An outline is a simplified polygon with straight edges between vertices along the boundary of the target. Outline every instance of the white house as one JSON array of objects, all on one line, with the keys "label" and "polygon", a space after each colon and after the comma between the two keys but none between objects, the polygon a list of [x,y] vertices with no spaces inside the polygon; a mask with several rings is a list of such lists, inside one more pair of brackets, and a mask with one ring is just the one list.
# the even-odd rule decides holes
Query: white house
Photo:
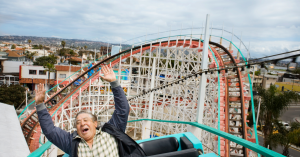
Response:
[{"label": "white house", "polygon": [[32,90],[36,89],[37,85],[37,84],[41,83],[46,84],[44,83],[50,84],[45,88],[48,89],[52,85],[54,85],[55,77],[55,72],[51,72],[50,74],[50,78],[48,81],[48,77],[49,73],[44,70],[46,69],[42,66],[25,65],[21,65],[23,66],[20,66],[20,71],[19,80],[20,84],[22,84],[26,86],[31,90]]},{"label": "white house", "polygon": [[32,64],[32,62],[16,61],[0,60],[0,85],[5,84],[9,85],[12,84],[19,84],[19,70],[21,65]]}]

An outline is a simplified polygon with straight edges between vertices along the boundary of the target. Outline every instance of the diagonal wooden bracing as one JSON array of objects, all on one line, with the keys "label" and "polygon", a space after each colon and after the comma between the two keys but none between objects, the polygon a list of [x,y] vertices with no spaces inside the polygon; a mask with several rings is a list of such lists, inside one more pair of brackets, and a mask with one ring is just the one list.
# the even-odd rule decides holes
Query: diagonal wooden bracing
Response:
[{"label": "diagonal wooden bracing", "polygon": [[[202,44],[197,40],[178,40],[164,41],[139,46],[139,47],[124,51],[117,55],[103,60],[95,64],[92,69],[97,71],[100,64],[104,63],[108,64],[110,62],[115,69],[126,69],[129,71],[128,80],[120,80],[128,99],[149,90],[150,90],[151,75],[153,60],[156,58],[155,87],[163,85],[198,71],[201,69],[202,50]],[[60,100],[55,106],[50,108],[50,112],[53,113],[57,110],[56,114],[53,118],[57,126],[69,131],[74,130],[73,125],[75,114],[83,109],[88,109],[97,114],[99,121],[105,122],[110,118],[113,111],[113,98],[108,82],[103,82],[98,78],[99,74],[95,73],[91,80],[86,80],[85,85],[76,88],[77,91],[67,93],[65,97],[58,99]],[[153,119],[175,120],[186,121],[195,121],[198,95],[199,80],[201,76],[187,79],[170,87],[154,91]],[[227,78],[223,70],[220,75],[221,81],[220,89],[218,86],[216,73],[209,74],[207,82],[204,112],[203,124],[210,126],[214,128],[218,128],[217,121],[218,123],[218,90],[220,90],[221,96],[221,117],[220,121],[227,123],[228,115],[226,109],[228,105],[228,85]],[[130,101],[130,113],[129,120],[147,117],[147,112],[149,109],[149,94]],[[163,135],[189,131],[189,129],[185,124],[166,124],[153,122],[150,129],[152,135]],[[222,58],[222,52],[218,50],[218,46],[215,45],[209,52],[209,59],[210,57],[209,67],[212,68],[216,66],[216,62],[221,66],[227,64]],[[29,128],[25,127],[25,123],[23,123],[22,129],[31,131],[31,135],[27,135],[28,142],[33,149],[38,147],[34,143],[38,138],[40,130],[38,125]],[[209,147],[204,151],[209,152],[217,149],[215,135],[204,131],[202,141]],[[129,123],[127,132],[133,132],[133,137],[138,138],[141,131],[142,122]],[[221,144],[222,156],[224,156],[225,152],[229,152],[229,144],[222,139],[223,144]],[[53,98],[57,98],[60,93],[71,86],[76,79],[68,86],[53,94],[46,102]],[[228,125],[222,125],[220,129],[227,132]],[[120,61],[129,58],[129,62],[125,63]],[[87,73],[82,73],[77,79],[85,75]],[[26,119],[33,119],[34,114]],[[212,54],[216,56],[218,60],[215,60]],[[138,70],[138,74],[133,72]],[[32,132],[34,128],[37,132]],[[33,135],[37,138],[32,139]]]}]

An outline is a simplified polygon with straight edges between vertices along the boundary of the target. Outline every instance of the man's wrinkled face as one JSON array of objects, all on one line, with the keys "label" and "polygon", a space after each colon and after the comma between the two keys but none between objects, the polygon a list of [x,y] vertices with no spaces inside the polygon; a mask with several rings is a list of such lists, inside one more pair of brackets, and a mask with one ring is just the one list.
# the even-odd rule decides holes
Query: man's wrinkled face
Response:
[{"label": "man's wrinkled face", "polygon": [[85,113],[81,113],[83,114],[78,115],[76,121],[76,126],[78,135],[84,139],[85,141],[89,141],[89,140],[93,139],[93,138],[96,133],[97,121],[93,122],[92,118],[89,114]]}]

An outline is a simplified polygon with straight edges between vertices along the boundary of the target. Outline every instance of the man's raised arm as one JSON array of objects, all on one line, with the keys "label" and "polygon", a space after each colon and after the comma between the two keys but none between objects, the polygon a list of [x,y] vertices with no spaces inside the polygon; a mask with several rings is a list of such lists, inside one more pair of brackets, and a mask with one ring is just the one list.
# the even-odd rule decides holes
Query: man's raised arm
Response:
[{"label": "man's raised arm", "polygon": [[104,74],[104,76],[99,76],[103,79],[109,82],[111,82],[110,83],[114,97],[115,105],[115,111],[112,116],[108,123],[109,123],[115,126],[124,132],[125,132],[126,127],[129,113],[129,105],[124,92],[116,78],[116,77],[111,67],[105,66],[103,66],[101,70]]},{"label": "man's raised arm", "polygon": [[45,96],[45,91],[44,86],[43,84],[39,84],[37,89],[36,92],[35,100],[36,102],[36,108],[40,125],[44,134],[49,141],[51,142],[66,153],[70,154],[71,145],[71,141],[72,139],[71,134],[59,128],[54,126],[52,119],[46,108],[45,104],[43,103]]}]

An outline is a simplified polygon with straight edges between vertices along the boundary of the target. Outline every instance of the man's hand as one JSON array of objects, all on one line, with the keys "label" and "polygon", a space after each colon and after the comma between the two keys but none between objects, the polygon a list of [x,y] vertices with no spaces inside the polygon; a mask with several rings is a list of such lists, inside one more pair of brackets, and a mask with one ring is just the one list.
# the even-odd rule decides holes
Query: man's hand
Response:
[{"label": "man's hand", "polygon": [[43,102],[45,97],[45,93],[44,84],[40,84],[42,83],[38,84],[37,89],[35,91],[35,100],[37,105]]},{"label": "man's hand", "polygon": [[115,73],[113,72],[112,68],[106,65],[101,68],[101,72],[104,73],[104,76],[102,76],[100,75],[101,78],[106,81],[111,82],[115,81],[116,79]]}]

